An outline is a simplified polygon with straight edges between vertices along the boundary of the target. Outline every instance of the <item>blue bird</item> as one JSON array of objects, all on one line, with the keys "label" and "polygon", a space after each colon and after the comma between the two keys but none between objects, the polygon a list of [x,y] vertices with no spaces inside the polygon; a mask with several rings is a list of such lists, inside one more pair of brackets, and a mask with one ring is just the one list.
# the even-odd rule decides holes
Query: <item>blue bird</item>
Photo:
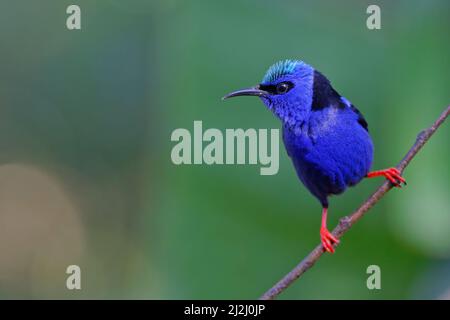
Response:
[{"label": "blue bird", "polygon": [[269,68],[260,84],[254,87],[235,91],[226,95],[223,99],[239,96],[256,96],[282,121],[283,140],[286,150],[292,161],[299,178],[306,187],[320,202],[322,206],[322,223],[320,231],[321,240],[324,250],[334,254],[334,246],[340,242],[327,228],[328,196],[340,194],[345,191],[348,186],[354,186],[366,177],[383,176],[397,187],[406,182],[395,167],[377,171],[369,172],[373,159],[373,144],[368,131],[368,124],[357,108],[348,100],[339,94],[324,75],[303,61],[295,60],[284,60],[276,63]]}]

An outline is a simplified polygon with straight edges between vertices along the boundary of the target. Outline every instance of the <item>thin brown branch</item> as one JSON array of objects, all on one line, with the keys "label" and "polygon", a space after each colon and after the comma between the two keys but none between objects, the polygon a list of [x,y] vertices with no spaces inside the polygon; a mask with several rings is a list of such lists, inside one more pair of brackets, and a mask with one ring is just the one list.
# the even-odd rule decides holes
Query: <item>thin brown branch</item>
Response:
[{"label": "thin brown branch", "polygon": [[[270,289],[260,297],[261,300],[270,300],[275,298],[297,279],[303,275],[308,270],[317,262],[324,252],[322,245],[320,244],[304,258],[301,262]],[[338,238],[342,237],[359,219],[379,201],[393,186],[387,180],[355,211],[351,214],[340,219],[338,226],[331,232]],[[419,133],[414,144],[397,166],[397,169],[403,172],[410,162],[426,143],[439,127],[446,119],[450,113],[450,106],[448,106],[433,124],[432,126]]]}]

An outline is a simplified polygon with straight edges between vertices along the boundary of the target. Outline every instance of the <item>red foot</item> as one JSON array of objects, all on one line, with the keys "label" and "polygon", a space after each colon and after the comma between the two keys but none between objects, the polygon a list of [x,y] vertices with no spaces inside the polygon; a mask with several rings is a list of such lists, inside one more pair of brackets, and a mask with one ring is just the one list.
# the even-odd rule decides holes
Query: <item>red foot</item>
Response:
[{"label": "red foot", "polygon": [[334,253],[335,252],[334,245],[339,243],[339,240],[324,227],[323,226],[320,230],[321,241],[323,246],[326,251],[330,253]]},{"label": "red foot", "polygon": [[367,178],[370,178],[379,176],[383,176],[387,179],[396,187],[401,188],[401,186],[402,182],[405,186],[407,184],[406,181],[401,175],[399,170],[395,168],[390,168],[386,169],[367,173]]}]

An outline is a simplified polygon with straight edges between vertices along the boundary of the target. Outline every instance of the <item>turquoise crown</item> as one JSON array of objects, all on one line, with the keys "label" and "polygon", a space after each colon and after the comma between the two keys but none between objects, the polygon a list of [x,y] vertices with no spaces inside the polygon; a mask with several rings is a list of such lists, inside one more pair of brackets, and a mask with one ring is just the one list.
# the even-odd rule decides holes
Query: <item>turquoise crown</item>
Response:
[{"label": "turquoise crown", "polygon": [[277,62],[270,67],[266,73],[262,81],[264,83],[268,83],[273,82],[280,78],[280,77],[294,73],[295,69],[298,65],[303,63],[302,61],[296,60],[288,60],[290,59],[282,61]]}]

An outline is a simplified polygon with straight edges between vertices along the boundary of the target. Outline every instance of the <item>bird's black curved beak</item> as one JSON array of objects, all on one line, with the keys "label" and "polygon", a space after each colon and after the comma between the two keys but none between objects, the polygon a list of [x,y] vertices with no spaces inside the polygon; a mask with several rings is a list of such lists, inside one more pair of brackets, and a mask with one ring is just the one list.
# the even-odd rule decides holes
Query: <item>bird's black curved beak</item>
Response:
[{"label": "bird's black curved beak", "polygon": [[258,86],[253,87],[239,90],[232,92],[224,96],[222,99],[223,100],[234,97],[241,96],[260,96],[258,97],[264,96],[268,94],[268,92],[260,89],[258,84]]}]

